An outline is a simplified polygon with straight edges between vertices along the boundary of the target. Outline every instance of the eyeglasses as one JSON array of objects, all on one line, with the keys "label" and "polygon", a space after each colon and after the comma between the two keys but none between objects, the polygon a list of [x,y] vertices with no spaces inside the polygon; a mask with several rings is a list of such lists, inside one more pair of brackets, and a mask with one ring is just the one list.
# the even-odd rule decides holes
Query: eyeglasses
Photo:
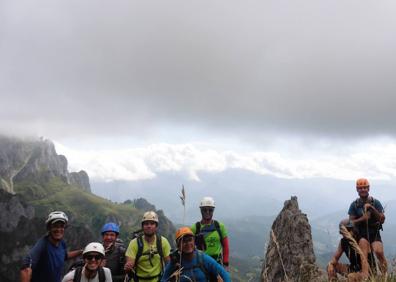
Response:
[{"label": "eyeglasses", "polygon": [[214,211],[214,208],[201,208],[202,213],[203,212],[210,213]]},{"label": "eyeglasses", "polygon": [[95,259],[96,261],[101,260],[103,256],[99,255],[86,255],[84,258],[88,260],[90,260]]}]

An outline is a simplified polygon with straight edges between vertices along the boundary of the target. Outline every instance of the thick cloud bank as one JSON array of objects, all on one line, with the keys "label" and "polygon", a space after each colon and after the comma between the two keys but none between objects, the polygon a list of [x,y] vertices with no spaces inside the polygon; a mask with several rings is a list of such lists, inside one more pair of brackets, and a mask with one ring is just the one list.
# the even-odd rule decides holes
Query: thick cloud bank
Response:
[{"label": "thick cloud bank", "polygon": [[292,1],[192,1],[141,2],[127,1],[108,2],[102,1],[5,1],[0,4],[0,96],[3,106],[0,115],[0,130],[11,133],[24,132],[58,137],[82,134],[144,134],[164,124],[205,127],[217,131],[241,131],[253,134],[258,131],[279,131],[297,134],[312,134],[349,137],[396,133],[395,99],[396,49],[395,19],[396,5],[395,1],[307,1],[303,4]]},{"label": "thick cloud bank", "polygon": [[281,153],[260,151],[241,152],[235,151],[224,151],[202,147],[194,144],[180,144],[176,145],[164,144],[155,144],[145,147],[138,148],[101,151],[80,151],[68,148],[58,143],[56,144],[57,152],[66,155],[72,170],[85,169],[94,181],[136,181],[155,178],[158,173],[171,172],[186,175],[190,180],[200,181],[200,173],[216,173],[223,172],[229,169],[243,169],[261,175],[266,175],[284,178],[302,179],[307,178],[328,178],[346,180],[354,180],[359,177],[363,176],[373,179],[379,179],[388,180],[396,178],[396,145],[392,142],[384,142],[379,145],[357,144],[352,148],[337,155],[333,152],[323,153],[319,156],[311,155],[282,155]]}]

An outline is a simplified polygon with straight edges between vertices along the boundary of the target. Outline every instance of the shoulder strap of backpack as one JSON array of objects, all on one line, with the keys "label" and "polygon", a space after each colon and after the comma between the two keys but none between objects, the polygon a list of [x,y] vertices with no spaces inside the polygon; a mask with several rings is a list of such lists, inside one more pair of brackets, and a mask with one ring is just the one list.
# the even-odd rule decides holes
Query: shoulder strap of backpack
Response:
[{"label": "shoulder strap of backpack", "polygon": [[205,276],[207,281],[211,281],[209,279],[209,274],[206,268],[205,267],[203,260],[203,253],[199,250],[197,250],[197,267],[203,272]]},{"label": "shoulder strap of backpack", "polygon": [[135,260],[135,265],[137,265],[137,263],[140,257],[142,256],[144,244],[143,241],[143,236],[138,236],[137,239],[137,243],[138,249]]},{"label": "shoulder strap of backpack", "polygon": [[105,272],[103,268],[101,267],[99,267],[98,272],[99,278],[99,282],[105,282],[106,280]]},{"label": "shoulder strap of backpack", "polygon": [[157,251],[161,259],[162,261],[164,257],[163,253],[162,244],[162,237],[161,235],[157,233],[156,236],[156,245]]},{"label": "shoulder strap of backpack", "polygon": [[73,282],[80,282],[81,278],[82,271],[82,267],[77,267],[75,270],[74,276],[73,278]]},{"label": "shoulder strap of backpack", "polygon": [[224,247],[223,244],[223,236],[221,231],[220,224],[217,220],[214,220],[214,222],[215,228],[219,235],[220,239],[220,240],[222,247]]},{"label": "shoulder strap of backpack", "polygon": [[201,224],[198,220],[198,222],[196,222],[195,226],[196,224],[196,230],[195,234],[198,235],[200,233],[201,229]]}]

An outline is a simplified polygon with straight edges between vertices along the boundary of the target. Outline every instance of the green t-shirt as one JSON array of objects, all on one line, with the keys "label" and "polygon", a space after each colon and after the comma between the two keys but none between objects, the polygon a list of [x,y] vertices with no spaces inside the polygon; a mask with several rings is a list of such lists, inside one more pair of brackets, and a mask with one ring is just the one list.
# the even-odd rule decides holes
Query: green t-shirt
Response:
[{"label": "green t-shirt", "polygon": [[[222,247],[221,240],[220,236],[215,227],[214,221],[213,220],[211,224],[203,224],[201,223],[200,233],[204,235],[205,242],[206,248],[205,253],[209,255],[214,257],[218,256],[222,254]],[[227,231],[224,224],[220,222],[219,221],[220,230],[222,234],[223,239],[227,237],[228,236]],[[192,232],[197,235],[196,232],[196,224],[193,224],[191,228]]]},{"label": "green t-shirt", "polygon": [[[143,250],[142,254],[137,263],[136,271],[139,277],[149,277],[158,276],[161,272],[162,269],[160,256],[157,250],[156,239],[155,237],[153,243],[149,243],[143,238]],[[130,243],[125,254],[128,258],[135,259],[138,251],[138,246],[137,237],[130,242]],[[171,247],[168,241],[165,237],[161,236],[162,250],[164,258],[169,256]],[[149,282],[154,281],[158,281],[158,277],[150,280],[143,280]],[[151,256],[151,262],[149,261]]]}]

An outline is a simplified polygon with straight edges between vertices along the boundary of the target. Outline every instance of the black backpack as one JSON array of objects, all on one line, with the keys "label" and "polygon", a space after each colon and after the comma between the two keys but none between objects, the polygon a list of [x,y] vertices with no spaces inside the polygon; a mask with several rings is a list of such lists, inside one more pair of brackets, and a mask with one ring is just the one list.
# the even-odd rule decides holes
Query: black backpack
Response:
[{"label": "black backpack", "polygon": [[[137,237],[137,241],[138,249],[135,260],[135,264],[136,266],[139,259],[142,255],[148,255],[143,253],[143,249],[144,245],[143,240],[143,235],[141,235]],[[161,263],[162,262],[164,257],[162,247],[162,236],[158,234],[156,234],[156,245],[157,251],[161,259]]]},{"label": "black backpack", "polygon": [[[143,239],[143,234],[138,235],[140,236],[136,236],[137,241],[138,249],[135,260],[135,268],[137,267],[138,263],[138,261],[142,255],[154,255],[158,253],[160,257],[161,265],[161,271],[159,275],[151,277],[145,277],[143,278],[145,279],[149,279],[158,278],[162,276],[164,268],[164,258],[162,246],[162,236],[157,233],[156,236],[156,244],[157,252],[152,254],[153,253],[143,253],[144,244]],[[131,278],[135,281],[139,281],[139,278],[142,279],[143,277],[140,277],[134,271]]]},{"label": "black backpack", "polygon": [[[73,281],[74,282],[80,282],[81,278],[82,272],[83,267],[79,266],[81,267],[77,267],[75,270]],[[99,267],[98,272],[99,278],[99,282],[105,282],[106,280],[104,269],[101,267]]]},{"label": "black backpack", "polygon": [[[201,222],[199,221],[197,222],[196,223],[196,231],[195,233],[196,245],[199,250],[203,250],[204,251],[206,247],[205,246],[204,238],[203,237],[201,233],[200,235],[201,229]],[[217,220],[213,220],[215,228],[219,235],[221,244],[224,249],[223,240],[224,239],[220,228],[220,224]]]}]

